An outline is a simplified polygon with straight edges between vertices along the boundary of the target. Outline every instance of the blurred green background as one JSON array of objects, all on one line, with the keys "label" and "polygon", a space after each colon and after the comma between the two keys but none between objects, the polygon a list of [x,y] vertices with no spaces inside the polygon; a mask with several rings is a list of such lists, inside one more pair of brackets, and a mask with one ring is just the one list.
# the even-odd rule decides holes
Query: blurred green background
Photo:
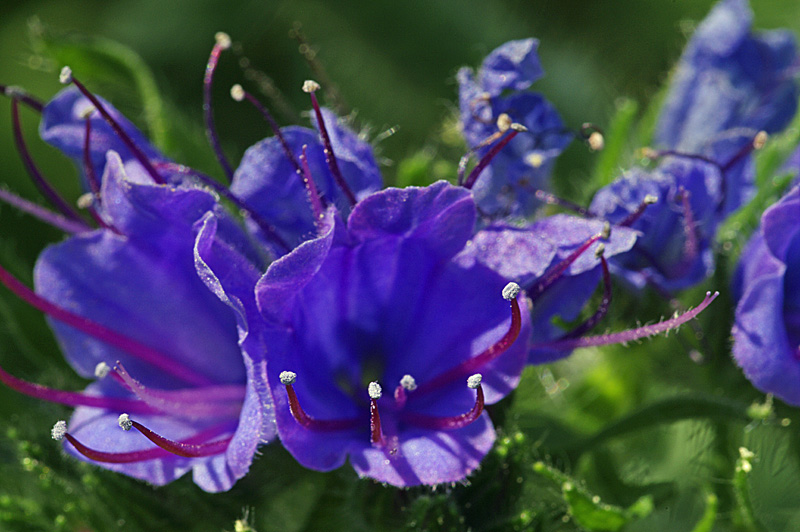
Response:
[{"label": "blurred green background", "polygon": [[[589,121],[605,127],[620,96],[632,97],[644,107],[666,79],[692,30],[713,3],[709,0],[594,0],[504,1],[466,0],[221,2],[209,0],[52,0],[0,3],[0,83],[22,86],[45,100],[59,90],[57,65],[31,35],[31,28],[63,43],[89,36],[115,40],[139,54],[156,81],[166,117],[165,146],[170,156],[216,175],[222,175],[204,141],[202,125],[202,77],[215,32],[228,31],[255,70],[271,77],[292,111],[276,115],[283,124],[293,123],[292,113],[305,125],[308,99],[299,89],[306,78],[326,81],[310,70],[289,33],[297,21],[355,122],[373,138],[393,127],[397,132],[378,143],[388,181],[394,179],[400,161],[427,148],[455,164],[462,151],[444,131],[455,110],[457,68],[477,65],[488,52],[507,40],[536,36],[546,76],[533,87],[553,102],[571,128]],[[0,530],[105,530],[114,527],[147,530],[131,518],[158,523],[158,530],[220,530],[252,506],[261,530],[314,530],[313,522],[344,530],[381,522],[381,509],[407,507],[446,523],[477,515],[470,505],[495,500],[497,512],[522,492],[494,494],[495,484],[529,486],[530,462],[540,440],[515,451],[513,436],[487,460],[486,469],[499,468],[498,478],[478,476],[476,489],[457,492],[457,503],[437,494],[425,497],[353,481],[350,470],[326,475],[304,471],[276,445],[266,448],[253,473],[226,496],[205,496],[186,479],[160,491],[64,458],[48,438],[52,423],[70,411],[0,390]],[[554,369],[532,369],[515,401],[510,425],[529,435],[568,439],[566,429],[539,424],[542,412],[563,418],[582,430],[593,430],[661,392],[679,389],[704,390],[748,402],[758,397],[727,359],[728,324],[709,335],[719,340],[711,367],[696,367],[679,345],[662,339],[633,352],[585,353]],[[640,452],[636,461],[625,462],[629,447],[614,447],[583,475],[616,504],[632,504],[639,492],[607,478],[613,468],[612,451],[626,481],[661,483],[677,477],[702,478],[676,498],[679,508],[643,530],[687,530],[702,517],[703,484],[731,473],[738,436],[726,437],[727,426],[680,425],[656,434],[647,433],[629,444]],[[73,390],[83,385],[64,362],[41,316],[3,290],[0,296],[0,363],[18,376]],[[268,134],[265,124],[251,108],[228,99],[227,88],[237,82],[256,92],[258,87],[230,51],[223,55],[215,89],[217,126],[225,148],[234,164],[247,147]],[[0,204],[0,262],[29,285],[34,260],[45,244],[62,238],[59,233]],[[83,63],[74,72],[143,127],[148,123],[133,79],[106,66],[83,73]],[[47,176],[73,201],[79,194],[75,170],[67,160],[37,139],[38,116],[24,109],[24,129],[32,152]],[[43,204],[28,179],[13,145],[8,102],[0,104],[0,185]],[[568,195],[589,178],[594,155],[576,144],[559,161],[554,178],[557,189]],[[795,0],[753,0],[757,28],[788,27],[800,34],[800,3]],[[651,308],[641,314],[630,301],[622,306],[623,321],[652,319],[670,310],[653,298],[641,301]],[[651,449],[653,436],[691,448],[670,454],[669,447]],[[517,477],[508,451],[518,452],[528,474]],[[729,320],[730,305],[722,297],[717,311],[718,324]],[[797,480],[788,476],[781,483],[789,493],[800,493]],[[574,383],[566,399],[560,395],[559,384],[570,380]],[[758,438],[777,447],[784,441],[757,432]],[[517,529],[530,524],[515,505]],[[556,523],[562,518],[558,505],[550,509]],[[768,493],[772,478],[766,473],[761,484]],[[525,497],[545,497],[530,486]],[[727,283],[725,270],[711,283]],[[782,460],[772,460],[770,467],[784,467]]]}]

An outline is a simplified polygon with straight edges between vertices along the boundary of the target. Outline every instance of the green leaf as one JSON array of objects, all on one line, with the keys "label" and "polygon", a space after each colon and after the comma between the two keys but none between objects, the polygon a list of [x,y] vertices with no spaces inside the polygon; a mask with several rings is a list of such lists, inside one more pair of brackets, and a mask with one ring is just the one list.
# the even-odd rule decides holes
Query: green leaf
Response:
[{"label": "green leaf", "polygon": [[631,131],[639,109],[638,103],[633,99],[623,98],[616,102],[616,111],[605,134],[605,146],[599,154],[593,173],[591,191],[596,190],[612,182],[622,166],[626,166],[623,159],[626,147],[629,146]]}]

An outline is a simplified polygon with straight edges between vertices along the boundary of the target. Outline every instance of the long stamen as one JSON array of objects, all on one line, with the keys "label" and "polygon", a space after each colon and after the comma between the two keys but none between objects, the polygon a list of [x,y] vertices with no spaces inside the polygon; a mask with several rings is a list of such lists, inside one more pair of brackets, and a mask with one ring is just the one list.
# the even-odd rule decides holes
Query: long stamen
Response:
[{"label": "long stamen", "polygon": [[396,409],[402,409],[407,401],[407,393],[417,389],[416,381],[413,376],[406,374],[401,378],[400,383],[396,388],[394,394]]},{"label": "long stamen", "polygon": [[533,345],[530,349],[571,350],[582,347],[589,347],[625,343],[652,336],[675,329],[694,318],[701,312],[718,296],[720,292],[707,292],[705,297],[699,306],[673,318],[649,325],[621,332],[587,337],[553,341]]},{"label": "long stamen", "polygon": [[545,203],[551,205],[556,205],[565,208],[582,216],[587,217],[594,217],[595,215],[589,210],[575,203],[543,190],[537,189],[534,194],[536,198]]},{"label": "long stamen", "polygon": [[268,123],[273,133],[279,141],[285,154],[298,175],[302,175],[302,170],[300,164],[291,149],[277,123],[264,105],[256,98],[237,84],[231,88],[231,97],[236,101],[240,102],[246,99],[259,111]]},{"label": "long stamen", "polygon": [[742,159],[755,150],[761,149],[765,144],[768,138],[768,134],[764,131],[760,131],[754,136],[752,141],[742,146],[727,162],[722,165],[721,169],[723,173],[727,171]]},{"label": "long stamen", "polygon": [[50,402],[72,406],[85,406],[110,410],[129,410],[139,414],[150,414],[157,411],[141,401],[131,399],[89,395],[85,393],[60,390],[29,382],[13,376],[0,367],[0,381],[9,388],[28,396]]},{"label": "long stamen", "polygon": [[131,355],[189,383],[196,384],[206,384],[210,382],[210,378],[185,366],[162,352],[87,318],[71,312],[45,299],[34,292],[18,280],[0,265],[0,282],[21,299],[30,305],[49,316],[116,348],[123,350]]},{"label": "long stamen", "polygon": [[128,414],[122,414],[119,418],[119,425],[123,430],[128,431],[132,428],[134,428],[156,445],[170,453],[179,456],[192,458],[209,456],[221,453],[225,451],[232,440],[232,436],[223,439],[210,442],[197,444],[173,441],[154,432],[138,422],[129,418]]},{"label": "long stamen", "polygon": [[89,227],[77,211],[63,198],[58,193],[44,177],[35,164],[27,148],[22,131],[19,115],[19,107],[17,99],[11,99],[11,105],[13,132],[16,146],[22,159],[23,163],[36,186],[52,205],[66,217],[76,222],[84,224],[84,229],[89,229]]},{"label": "long stamen", "polygon": [[315,221],[315,225],[318,225],[323,215],[323,207],[320,196],[313,179],[309,166],[307,156],[307,145],[302,145],[302,153],[300,157],[303,171],[303,183],[307,191]]},{"label": "long stamen", "polygon": [[324,151],[326,158],[326,162],[338,186],[343,192],[353,207],[357,202],[355,196],[342,175],[336,158],[333,150],[329,134],[322,115],[321,109],[317,100],[315,93],[320,87],[318,83],[307,79],[303,86],[303,90],[310,95],[313,108],[316,116],[321,138],[323,141]]},{"label": "long stamen", "polygon": [[483,412],[484,406],[484,393],[481,384],[482,378],[481,374],[474,374],[467,379],[467,384],[469,388],[477,390],[475,404],[470,411],[460,415],[448,417],[432,416],[428,416],[410,413],[404,413],[402,417],[404,421],[417,427],[432,430],[456,430],[467,426],[477,420]]},{"label": "long stamen", "polygon": [[525,127],[520,124],[515,123],[510,126],[509,130],[502,139],[493,146],[484,156],[470,173],[463,185],[464,188],[471,189],[474,185],[480,175],[483,171],[500,151],[519,133],[527,131]]},{"label": "long stamen", "polygon": [[373,445],[381,445],[386,441],[382,432],[381,421],[377,401],[382,395],[382,387],[376,382],[371,382],[368,387],[368,394],[370,398],[370,440]]},{"label": "long stamen", "polygon": [[259,227],[265,235],[266,238],[287,252],[292,249],[277,232],[275,228],[246,203],[231,192],[230,189],[219,183],[212,177],[189,167],[175,163],[169,162],[156,162],[155,167],[169,171],[197,178],[202,184],[211,188],[222,196],[233,203],[238,208],[246,213]]},{"label": "long stamen", "polygon": [[683,252],[681,260],[677,267],[677,276],[683,275],[691,266],[695,260],[699,252],[699,244],[697,232],[697,227],[690,201],[690,193],[681,186],[679,192],[683,217],[683,221],[685,240]]},{"label": "long stamen", "polygon": [[658,198],[654,195],[648,194],[639,205],[635,211],[629,214],[629,215],[616,225],[623,227],[630,227],[643,215],[647,207],[658,202]]},{"label": "long stamen", "polygon": [[571,338],[577,338],[589,331],[603,319],[607,313],[611,303],[612,297],[612,290],[611,277],[607,261],[603,255],[604,247],[602,244],[598,247],[598,256],[601,263],[603,279],[603,297],[595,313],[579,325],[559,338],[559,340],[565,340]]},{"label": "long stamen", "polygon": [[126,133],[115,119],[110,114],[102,104],[99,99],[95,96],[78,80],[73,75],[70,67],[63,67],[60,77],[61,84],[74,84],[78,89],[95,107],[117,136],[126,146],[157,184],[165,184],[165,180],[160,176],[148,158],[135,143],[131,137]]},{"label": "long stamen", "polygon": [[60,214],[34,203],[20,197],[0,187],[0,200],[4,201],[19,210],[35,217],[45,223],[67,233],[73,234],[77,234],[85,232],[90,229],[84,222],[77,222]]},{"label": "long stamen", "polygon": [[529,294],[534,300],[557,281],[561,277],[568,267],[572,264],[596,242],[602,238],[607,239],[607,233],[610,228],[610,223],[604,231],[593,236],[588,239],[580,246],[563,260],[553,266],[527,290]]},{"label": "long stamen", "polygon": [[281,383],[285,386],[289,401],[290,411],[295,420],[301,425],[309,430],[324,431],[329,431],[348,430],[358,427],[361,423],[356,419],[330,420],[321,420],[313,418],[307,414],[301,407],[293,386],[297,376],[294,372],[284,371],[279,376]]},{"label": "long stamen", "polygon": [[457,172],[457,185],[463,186],[466,169],[468,162],[477,151],[491,144],[500,139],[505,132],[507,132],[513,122],[507,113],[502,113],[498,118],[496,122],[498,130],[483,140],[477,145],[471,148],[463,155],[459,161]]},{"label": "long stamen", "polygon": [[106,222],[100,215],[97,210],[96,203],[101,201],[100,181],[97,176],[91,158],[91,122],[90,115],[94,110],[90,108],[85,117],[85,134],[83,148],[83,164],[91,192],[88,196],[91,198],[91,204],[87,207],[91,216],[100,227],[110,230],[118,234],[122,234],[117,229]]},{"label": "long stamen", "polygon": [[212,103],[212,92],[214,76],[218,63],[221,52],[231,47],[231,39],[226,33],[218,32],[215,36],[216,41],[208,60],[205,72],[203,84],[203,107],[206,130],[206,134],[214,152],[229,181],[232,181],[234,172],[221,147],[215,126]]},{"label": "long stamen", "polygon": [[[106,463],[132,463],[174,456],[170,452],[160,447],[156,447],[139,451],[123,452],[106,452],[93,449],[85,445],[67,432],[66,422],[60,420],[53,428],[51,433],[54,440],[67,439],[79,453],[94,461]],[[177,443],[190,445],[195,444],[201,444],[222,433],[221,426],[215,426],[200,432],[193,436]],[[217,441],[211,443],[217,446]]]},{"label": "long stamen", "polygon": [[20,87],[0,84],[0,92],[1,92],[8,97],[14,99],[19,100],[33,110],[40,113],[43,111],[44,103],[31,95],[26,91]]},{"label": "long stamen", "polygon": [[245,393],[245,387],[241,385],[221,385],[198,387],[187,389],[167,390],[155,389],[147,387],[130,375],[119,361],[111,371],[112,377],[144,402],[161,412],[166,413],[178,414],[185,417],[206,419],[213,417],[237,416],[240,412]]},{"label": "long stamen", "polygon": [[418,397],[475,372],[490,362],[496,359],[511,347],[516,340],[520,333],[522,321],[520,308],[516,298],[522,290],[516,283],[509,283],[502,291],[503,298],[510,302],[512,313],[512,318],[509,329],[501,339],[478,355],[467,360],[429,380],[419,385],[412,397]]}]

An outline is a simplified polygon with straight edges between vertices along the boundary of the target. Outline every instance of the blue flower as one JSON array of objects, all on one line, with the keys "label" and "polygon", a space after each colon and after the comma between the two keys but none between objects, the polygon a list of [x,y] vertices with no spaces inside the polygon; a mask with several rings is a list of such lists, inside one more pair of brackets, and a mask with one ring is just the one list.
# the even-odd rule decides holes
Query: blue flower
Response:
[{"label": "blue flower", "polygon": [[775,395],[790,404],[800,405],[800,278],[800,188],[795,187],[774,205],[767,209],[761,219],[761,224],[742,254],[734,283],[734,291],[738,299],[733,330],[733,355],[747,377],[758,389]]},{"label": "blue flower", "polygon": [[757,35],[751,31],[753,17],[746,0],[721,0],[700,25],[688,45],[676,69],[656,129],[654,141],[657,146],[689,153],[706,155],[725,167],[726,189],[722,214],[727,215],[748,200],[753,194],[753,171],[749,157],[740,157],[741,150],[749,153],[747,145],[759,131],[773,133],[782,130],[790,121],[797,110],[798,88],[795,78],[800,64],[793,34],[784,30],[776,30]]},{"label": "blue flower", "polygon": [[477,203],[482,212],[492,217],[529,216],[539,204],[535,197],[535,190],[546,187],[555,159],[571,140],[555,108],[541,95],[527,90],[543,73],[536,51],[539,43],[534,38],[505,43],[487,56],[477,74],[468,68],[462,68],[458,73],[461,122],[463,133],[469,147],[481,158],[492,149],[485,142],[507,131],[508,121],[524,126],[528,130],[514,137],[507,146],[497,154],[475,183],[473,189]]}]

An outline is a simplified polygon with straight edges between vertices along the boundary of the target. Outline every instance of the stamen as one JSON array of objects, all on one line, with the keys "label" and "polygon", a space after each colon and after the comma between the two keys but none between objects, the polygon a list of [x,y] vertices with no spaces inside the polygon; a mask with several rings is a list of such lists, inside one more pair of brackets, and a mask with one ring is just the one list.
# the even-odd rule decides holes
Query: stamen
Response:
[{"label": "stamen", "polygon": [[141,414],[150,414],[156,411],[141,401],[118,397],[95,396],[80,392],[74,392],[55,389],[23,380],[13,376],[0,367],[0,382],[11,389],[30,397],[50,402],[74,407],[85,406],[110,410],[117,410],[126,409]]},{"label": "stamen", "polygon": [[132,421],[127,413],[124,413],[119,416],[118,421],[118,425],[125,431],[130,431],[133,425]]},{"label": "stamen", "polygon": [[133,155],[157,184],[165,184],[164,180],[158,173],[146,155],[138,147],[131,138],[105,108],[97,97],[92,94],[82,83],[73,76],[69,67],[64,67],[59,78],[62,84],[74,84],[83,95],[90,101],[112,129],[119,139],[123,142]]},{"label": "stamen", "polygon": [[282,371],[279,377],[281,383],[285,386],[289,402],[290,410],[292,415],[298,423],[309,430],[324,431],[330,431],[347,430],[355,428],[361,423],[356,419],[330,420],[320,420],[310,417],[301,407],[293,386],[297,376],[294,372],[288,371]]},{"label": "stamen", "polygon": [[534,300],[557,281],[563,275],[564,271],[580,257],[584,253],[590,248],[592,244],[604,237],[603,231],[589,238],[579,247],[563,260],[553,266],[527,290]]},{"label": "stamen", "polygon": [[79,234],[88,231],[90,228],[83,221],[77,222],[60,214],[22,198],[0,187],[0,200],[5,202],[19,210],[34,217],[47,224],[55,228],[70,234]]},{"label": "stamen", "polygon": [[601,263],[603,278],[603,295],[600,304],[594,314],[579,325],[559,338],[559,341],[573,338],[577,338],[589,331],[601,321],[607,313],[611,303],[612,297],[612,288],[611,277],[607,261],[604,256],[604,244],[599,245],[596,253]]},{"label": "stamen", "polygon": [[[100,227],[110,230],[118,234],[122,234],[117,229],[106,222],[100,215],[95,204],[100,202],[101,195],[100,190],[101,185],[94,168],[91,158],[90,144],[91,138],[91,123],[90,116],[94,109],[88,109],[84,114],[85,122],[85,133],[83,151],[83,160],[84,168],[91,191],[83,196],[81,198],[88,198],[92,201],[84,208],[87,208],[91,216]],[[77,206],[82,207],[80,198]]]},{"label": "stamen", "polygon": [[394,396],[396,408],[401,409],[403,408],[407,400],[407,392],[416,390],[417,386],[416,382],[413,376],[406,374],[401,378],[400,383],[395,390]]},{"label": "stamen", "polygon": [[213,47],[208,60],[205,72],[203,84],[203,109],[206,128],[206,134],[214,152],[229,181],[232,181],[234,172],[222,149],[215,126],[212,103],[212,93],[214,74],[216,70],[221,52],[230,48],[231,44],[231,39],[226,33],[218,32],[215,36],[216,41]]},{"label": "stamen", "polygon": [[273,133],[279,141],[285,154],[294,168],[297,175],[302,176],[302,169],[297,159],[294,155],[279,126],[265,106],[256,98],[242,88],[239,84],[232,86],[231,93],[232,98],[236,101],[242,101],[246,99],[260,112],[268,123]]},{"label": "stamen", "polygon": [[594,217],[594,215],[587,209],[575,203],[543,190],[537,189],[534,194],[536,198],[545,203],[551,205],[556,205],[565,208],[582,216],[587,217]]},{"label": "stamen", "polygon": [[0,91],[6,96],[13,99],[19,100],[33,110],[41,113],[44,107],[44,103],[32,96],[26,91],[23,88],[15,86],[9,86],[0,84]]},{"label": "stamen", "polygon": [[302,153],[300,157],[303,171],[303,183],[308,195],[314,217],[315,223],[318,226],[323,216],[323,207],[319,193],[313,180],[313,177],[310,170],[307,158],[307,145],[302,145]]},{"label": "stamen", "polygon": [[587,337],[553,341],[532,345],[531,349],[571,350],[582,347],[591,347],[614,344],[622,344],[655,335],[675,329],[694,318],[701,312],[718,296],[720,292],[707,292],[705,297],[699,306],[684,313],[667,320],[663,320],[657,323],[621,332]]},{"label": "stamen", "polygon": [[469,388],[477,390],[476,401],[471,410],[461,415],[449,417],[428,416],[410,413],[403,413],[401,417],[406,422],[420,428],[435,430],[456,430],[468,426],[479,418],[483,411],[484,407],[484,393],[481,384],[482,378],[481,374],[474,374],[467,379],[467,384]]},{"label": "stamen", "polygon": [[464,188],[471,189],[482,172],[495,156],[519,133],[527,131],[527,128],[517,123],[512,123],[510,129],[499,142],[493,146],[479,162],[469,175],[464,183]]},{"label": "stamen", "polygon": [[697,233],[698,228],[694,218],[694,214],[690,202],[690,193],[682,187],[680,187],[678,193],[681,204],[683,217],[683,227],[686,240],[684,244],[683,253],[680,262],[676,267],[675,275],[679,277],[685,274],[694,262],[699,252],[699,241]]},{"label": "stamen", "polygon": [[766,143],[768,139],[768,134],[764,131],[759,131],[754,137],[752,141],[742,146],[737,153],[721,166],[721,171],[724,173],[753,151],[761,149]]},{"label": "stamen", "polygon": [[257,224],[264,234],[266,238],[274,243],[285,252],[291,251],[291,248],[277,232],[275,228],[246,203],[233,194],[228,188],[220,184],[212,177],[186,166],[170,162],[156,162],[155,167],[169,171],[197,178],[202,184],[211,188],[216,192],[230,201],[238,208],[243,211]]},{"label": "stamen", "polygon": [[186,389],[165,390],[149,388],[131,376],[119,361],[113,369],[112,377],[119,383],[148,405],[161,412],[179,415],[183,417],[197,419],[208,419],[214,417],[238,417],[245,394],[245,387],[241,385],[221,385],[205,386]]},{"label": "stamen", "polygon": [[303,87],[303,91],[309,94],[316,117],[320,133],[323,143],[326,162],[338,186],[343,192],[353,207],[357,202],[355,196],[348,185],[340,171],[337,160],[334,153],[329,135],[322,114],[321,109],[314,92],[320,88],[319,84],[312,80],[305,80]]},{"label": "stamen", "polygon": [[631,213],[624,219],[616,225],[623,227],[629,227],[633,225],[643,214],[646,208],[650,205],[654,204],[658,202],[658,197],[650,194],[647,194],[644,199],[633,213]]},{"label": "stamen", "polygon": [[210,456],[224,452],[232,440],[232,436],[211,442],[196,444],[177,442],[164,437],[152,431],[138,422],[127,418],[124,421],[120,415],[120,426],[125,430],[131,430],[125,428],[129,424],[156,445],[172,454],[189,458]]},{"label": "stamen", "polygon": [[[224,432],[229,431],[225,425],[218,425],[200,432],[189,438],[180,442],[173,442],[166,440],[183,452],[193,454],[184,454],[174,453],[161,446],[144,450],[127,452],[106,452],[93,449],[83,444],[68,432],[62,432],[60,426],[57,432],[54,428],[51,434],[59,434],[68,441],[79,453],[92,460],[104,463],[133,463],[162,458],[167,458],[176,454],[189,457],[199,457],[222,453],[226,450],[233,437],[208,443],[204,443]],[[62,428],[66,429],[65,423]]]},{"label": "stamen", "polygon": [[65,200],[58,193],[44,177],[35,164],[27,148],[22,131],[19,115],[19,107],[18,100],[11,99],[12,124],[14,137],[16,146],[20,154],[23,163],[37,188],[54,207],[66,217],[78,223],[82,223],[85,231],[90,229],[78,212]]},{"label": "stamen", "polygon": [[511,302],[512,318],[509,329],[503,337],[494,344],[476,356],[467,360],[429,380],[419,385],[411,398],[419,397],[478,370],[490,362],[496,359],[511,347],[519,335],[521,328],[521,313],[517,299],[521,289],[516,283],[509,283],[503,290],[503,297]]},{"label": "stamen", "polygon": [[104,362],[100,362],[95,366],[94,374],[97,379],[103,379],[111,372],[111,368],[108,364]]},{"label": "stamen", "polygon": [[64,437],[67,431],[67,423],[63,420],[58,420],[54,425],[51,430],[51,438],[57,441],[61,441]]},{"label": "stamen", "polygon": [[604,147],[604,136],[602,130],[592,123],[583,123],[579,131],[579,136],[583,138],[587,143],[592,151],[601,151]]},{"label": "stamen", "polygon": [[378,409],[377,400],[381,398],[382,394],[382,387],[376,382],[371,382],[368,386],[368,394],[370,398],[370,440],[373,445],[382,445],[385,441],[381,426],[380,414]]},{"label": "stamen", "polygon": [[416,382],[413,376],[407,374],[400,380],[400,384],[403,389],[408,391],[412,391],[416,390],[417,386]]},{"label": "stamen", "polygon": [[18,280],[0,265],[0,282],[18,297],[35,308],[53,318],[114,347],[122,350],[133,356],[189,383],[196,384],[206,384],[210,382],[209,377],[201,374],[177,361],[172,357],[125,335],[108,328],[92,320],[74,313],[52,303],[34,292]]}]

